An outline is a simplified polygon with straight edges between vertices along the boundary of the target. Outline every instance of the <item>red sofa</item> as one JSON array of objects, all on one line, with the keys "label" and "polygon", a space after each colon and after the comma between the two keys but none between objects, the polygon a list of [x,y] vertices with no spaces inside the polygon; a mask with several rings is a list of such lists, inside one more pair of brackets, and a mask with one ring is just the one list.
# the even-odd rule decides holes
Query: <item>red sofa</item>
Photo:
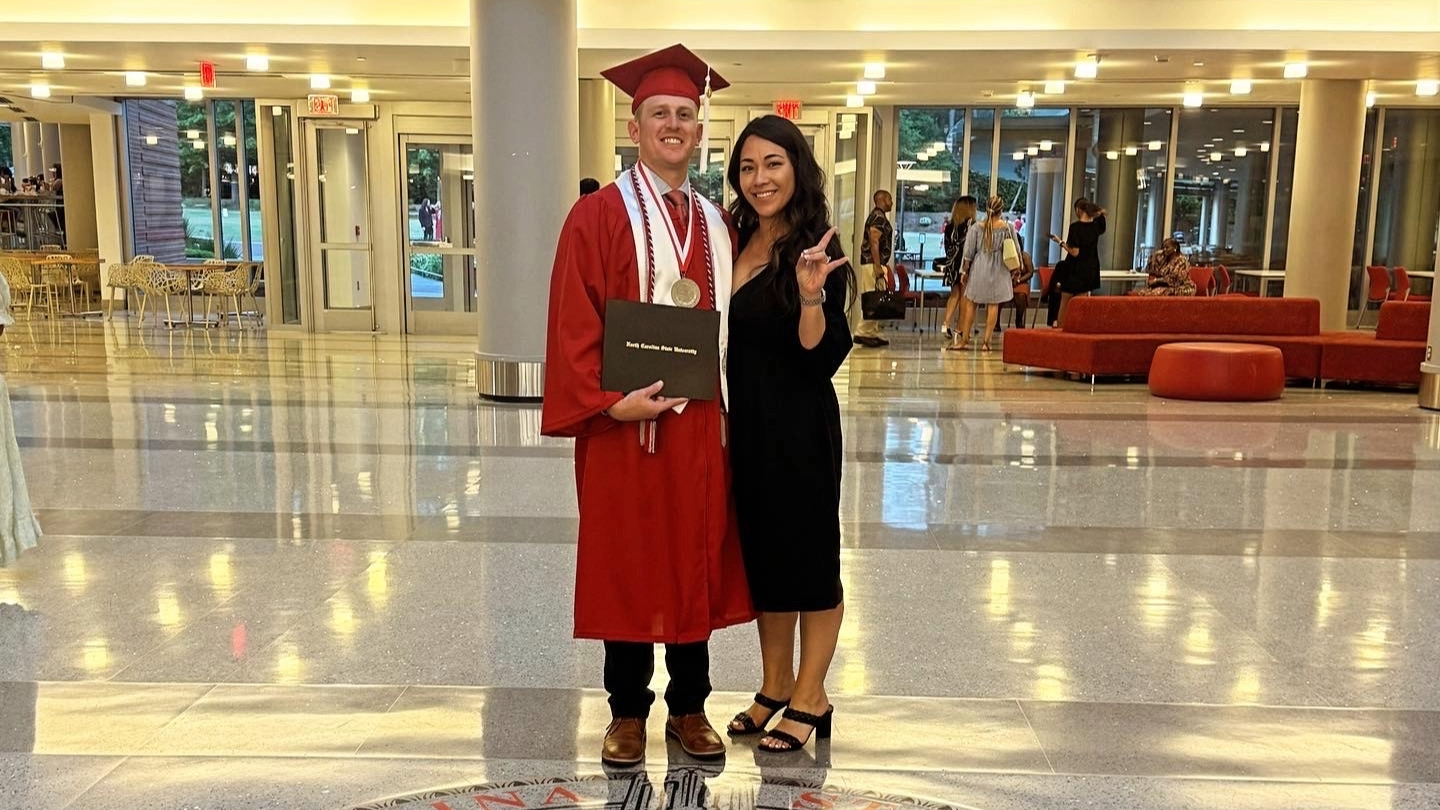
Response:
[{"label": "red sofa", "polygon": [[1321,378],[1330,381],[1352,381],[1418,385],[1420,381],[1420,365],[1424,361],[1430,315],[1430,302],[1391,301],[1383,304],[1375,332],[1327,333],[1321,362]]},{"label": "red sofa", "polygon": [[1428,333],[1429,302],[1388,302],[1383,306],[1376,332],[1320,332],[1320,302],[1302,298],[1155,298],[1110,296],[1073,298],[1066,313],[1066,329],[1009,329],[1004,337],[1003,360],[1008,364],[1058,370],[1098,376],[1147,375],[1156,348],[1168,342],[1244,342],[1274,346],[1283,351],[1286,377],[1395,384],[1417,384]]},{"label": "red sofa", "polygon": [[1315,299],[1170,297],[1162,298],[1106,296],[1075,298],[1068,304],[1065,329],[1014,329],[1004,332],[1003,358],[1005,363],[1096,375],[1147,375],[1156,347],[1177,342],[1243,342],[1275,346],[1283,352],[1287,377],[1314,379],[1320,376],[1321,359],[1320,304]]}]

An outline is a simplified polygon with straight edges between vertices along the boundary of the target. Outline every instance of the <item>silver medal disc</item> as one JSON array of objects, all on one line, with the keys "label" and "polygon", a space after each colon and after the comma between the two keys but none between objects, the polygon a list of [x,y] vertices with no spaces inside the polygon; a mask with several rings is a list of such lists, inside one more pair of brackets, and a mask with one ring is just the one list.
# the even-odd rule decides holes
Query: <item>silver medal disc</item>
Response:
[{"label": "silver medal disc", "polygon": [[687,278],[683,278],[673,284],[670,291],[672,300],[676,306],[687,308],[694,308],[699,304],[701,295],[700,286],[695,282]]}]

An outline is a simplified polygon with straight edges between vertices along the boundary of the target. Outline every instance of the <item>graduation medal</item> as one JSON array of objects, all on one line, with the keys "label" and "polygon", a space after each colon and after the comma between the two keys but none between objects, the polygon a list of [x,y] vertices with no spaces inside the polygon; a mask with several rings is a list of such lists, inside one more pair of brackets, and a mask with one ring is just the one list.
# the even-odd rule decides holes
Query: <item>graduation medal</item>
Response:
[{"label": "graduation medal", "polygon": [[699,304],[701,295],[700,286],[695,282],[687,278],[682,278],[673,284],[670,290],[671,298],[675,305],[685,308],[694,308]]}]

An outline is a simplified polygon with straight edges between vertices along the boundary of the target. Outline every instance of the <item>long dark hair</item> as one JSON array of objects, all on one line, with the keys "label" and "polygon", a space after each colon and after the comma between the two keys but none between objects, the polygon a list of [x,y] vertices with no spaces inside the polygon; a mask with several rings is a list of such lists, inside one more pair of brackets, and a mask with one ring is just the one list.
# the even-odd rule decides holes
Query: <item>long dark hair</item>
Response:
[{"label": "long dark hair", "polygon": [[[816,245],[830,227],[828,204],[825,195],[825,176],[803,134],[793,122],[777,115],[765,115],[750,122],[739,135],[732,150],[726,178],[736,197],[729,209],[738,232],[741,251],[757,232],[760,224],[759,216],[743,193],[740,182],[741,153],[749,138],[758,137],[776,144],[785,150],[793,170],[795,185],[793,196],[781,213],[784,223],[784,235],[773,244],[769,262],[772,271],[764,281],[771,287],[788,312],[799,306],[799,289],[794,269],[802,251]],[[833,272],[832,276],[843,273],[848,298],[853,300],[856,284],[853,267],[848,263]],[[830,260],[845,258],[838,234],[826,246]]]}]

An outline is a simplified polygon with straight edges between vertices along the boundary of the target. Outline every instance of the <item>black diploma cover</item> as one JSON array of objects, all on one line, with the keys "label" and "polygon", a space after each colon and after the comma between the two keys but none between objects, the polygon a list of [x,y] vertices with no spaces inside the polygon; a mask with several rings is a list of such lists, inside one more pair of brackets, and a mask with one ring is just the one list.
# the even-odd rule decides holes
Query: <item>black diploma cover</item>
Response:
[{"label": "black diploma cover", "polygon": [[714,310],[691,309],[612,298],[606,305],[602,365],[601,388],[608,392],[628,393],[664,381],[661,396],[707,401],[717,397],[719,368],[718,347],[720,313]]}]

